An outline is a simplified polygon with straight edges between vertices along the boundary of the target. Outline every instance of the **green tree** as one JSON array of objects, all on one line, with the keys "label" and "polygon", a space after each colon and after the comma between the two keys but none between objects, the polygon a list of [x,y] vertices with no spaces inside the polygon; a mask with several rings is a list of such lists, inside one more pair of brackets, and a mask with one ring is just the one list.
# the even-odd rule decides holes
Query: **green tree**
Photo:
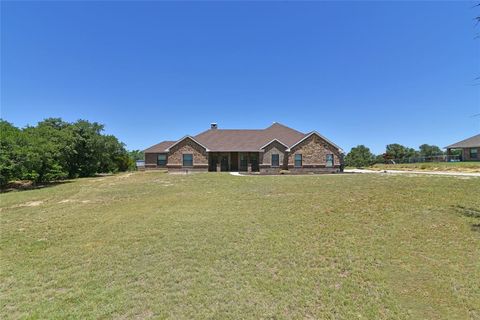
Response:
[{"label": "green tree", "polygon": [[129,154],[130,158],[134,161],[140,160],[144,160],[144,152],[140,150],[132,150],[128,152],[130,153]]},{"label": "green tree", "polygon": [[345,160],[345,164],[346,166],[355,167],[364,167],[372,165],[375,161],[375,157],[370,151],[370,149],[363,145],[359,145],[356,147],[352,148],[350,152],[346,155]]},{"label": "green tree", "polygon": [[4,187],[9,181],[20,179],[22,168],[20,160],[20,147],[25,144],[25,140],[22,131],[6,121],[0,119],[0,187]]},{"label": "green tree", "polygon": [[390,144],[386,146],[386,148],[385,157],[390,160],[392,160],[396,162],[404,162],[408,161],[409,158],[415,157],[416,153],[414,149],[413,148],[409,148],[399,144]]},{"label": "green tree", "polygon": [[124,144],[112,135],[102,135],[103,125],[85,120],[80,120],[70,124],[58,118],[48,118],[34,126],[20,129],[5,121],[0,120],[0,186],[4,187],[10,180],[31,180],[35,182],[45,182],[69,178],[92,176],[98,173],[107,172],[114,172],[130,170],[134,167],[134,162],[125,148]]},{"label": "green tree", "polygon": [[438,155],[443,155],[444,153],[439,147],[434,145],[423,144],[419,146],[419,152],[420,156],[425,157],[430,157]]}]

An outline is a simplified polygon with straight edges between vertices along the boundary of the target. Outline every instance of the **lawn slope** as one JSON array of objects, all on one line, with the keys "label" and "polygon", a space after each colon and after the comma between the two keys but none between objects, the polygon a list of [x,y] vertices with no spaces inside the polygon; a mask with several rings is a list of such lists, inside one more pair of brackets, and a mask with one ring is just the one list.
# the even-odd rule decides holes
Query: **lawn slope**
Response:
[{"label": "lawn slope", "polygon": [[0,283],[1,319],[26,317],[37,318],[167,318],[180,319],[203,318],[229,319],[248,318],[294,318],[443,319],[480,317],[480,178],[386,176],[373,174],[349,175],[235,177],[227,174],[172,175],[156,172],[141,172],[99,178],[83,179],[39,190],[1,194]]}]

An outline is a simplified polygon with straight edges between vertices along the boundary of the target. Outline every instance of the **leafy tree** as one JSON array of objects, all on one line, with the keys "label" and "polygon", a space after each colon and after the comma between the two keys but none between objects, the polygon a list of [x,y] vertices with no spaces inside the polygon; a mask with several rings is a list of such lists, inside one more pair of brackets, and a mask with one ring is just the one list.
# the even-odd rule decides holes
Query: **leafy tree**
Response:
[{"label": "leafy tree", "polygon": [[374,163],[385,163],[389,160],[386,158],[386,154],[381,154],[376,156],[375,155]]},{"label": "leafy tree", "polygon": [[20,176],[22,168],[19,159],[20,155],[20,147],[25,144],[25,140],[23,137],[22,131],[6,121],[0,119],[0,187],[5,186],[8,182],[18,178]]},{"label": "leafy tree", "polygon": [[368,148],[363,145],[359,145],[356,147],[352,148],[350,152],[346,155],[345,160],[345,164],[346,166],[357,167],[364,167],[369,166],[375,162],[375,156],[371,153],[369,148]]},{"label": "leafy tree", "polygon": [[128,152],[130,153],[129,154],[130,158],[134,161],[140,160],[144,160],[144,152],[140,150],[132,150]]},{"label": "leafy tree", "polygon": [[397,162],[402,162],[406,161],[410,158],[414,157],[416,154],[415,150],[413,148],[409,148],[399,144],[390,144],[385,147],[387,148],[386,149],[385,158],[393,160]]},{"label": "leafy tree", "polygon": [[438,155],[442,155],[444,154],[442,150],[437,146],[433,145],[423,144],[419,146],[419,152],[420,156],[425,157],[430,157]]},{"label": "leafy tree", "polygon": [[31,180],[35,182],[45,182],[69,178],[90,176],[103,172],[115,172],[129,170],[134,166],[134,162],[122,143],[115,137],[111,135],[102,135],[103,125],[93,122],[82,120],[71,123],[66,122],[58,118],[48,118],[34,126],[30,126],[24,129],[17,128],[5,121],[0,120],[0,187],[4,187],[11,180]]}]

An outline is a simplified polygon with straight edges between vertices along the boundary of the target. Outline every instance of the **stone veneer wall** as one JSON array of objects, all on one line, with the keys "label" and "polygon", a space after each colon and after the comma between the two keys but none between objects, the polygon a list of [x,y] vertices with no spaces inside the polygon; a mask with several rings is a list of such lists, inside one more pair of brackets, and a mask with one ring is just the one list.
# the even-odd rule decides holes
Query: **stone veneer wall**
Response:
[{"label": "stone veneer wall", "polygon": [[183,154],[188,153],[193,154],[193,167],[208,170],[208,155],[205,149],[190,138],[187,138],[182,141],[169,149],[168,158],[167,168],[182,168],[183,162]]},{"label": "stone veneer wall", "polygon": [[287,149],[285,146],[280,143],[276,141],[275,141],[266,146],[263,153],[260,157],[260,164],[263,165],[271,166],[272,164],[272,154],[278,154],[279,162],[279,164],[281,168],[285,168],[286,164],[287,158],[285,150]]},{"label": "stone veneer wall", "polygon": [[307,168],[316,168],[314,167],[329,169],[325,167],[326,165],[326,154],[334,154],[334,168],[340,167],[341,163],[341,158],[342,156],[338,150],[316,134],[312,134],[311,136],[306,139],[292,149],[289,154],[288,161],[288,165],[289,169],[294,168],[295,158],[295,154],[302,154],[302,165]]},{"label": "stone veneer wall", "polygon": [[[260,156],[259,162],[261,171],[264,171],[268,168],[280,170],[287,168],[287,163],[288,157],[286,151],[286,147],[278,142],[274,141],[264,148],[264,152]],[[272,154],[279,154],[279,168],[271,167],[271,158]]]}]

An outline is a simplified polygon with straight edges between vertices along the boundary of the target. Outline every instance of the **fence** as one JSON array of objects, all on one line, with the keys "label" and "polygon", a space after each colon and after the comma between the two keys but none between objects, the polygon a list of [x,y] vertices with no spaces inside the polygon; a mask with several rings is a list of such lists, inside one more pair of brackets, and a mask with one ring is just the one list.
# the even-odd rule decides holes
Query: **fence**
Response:
[{"label": "fence", "polygon": [[462,161],[462,159],[460,155],[433,155],[435,156],[423,157],[424,156],[418,157],[413,157],[398,159],[385,159],[385,163],[395,164],[406,163],[415,163],[436,162],[457,162]]}]

